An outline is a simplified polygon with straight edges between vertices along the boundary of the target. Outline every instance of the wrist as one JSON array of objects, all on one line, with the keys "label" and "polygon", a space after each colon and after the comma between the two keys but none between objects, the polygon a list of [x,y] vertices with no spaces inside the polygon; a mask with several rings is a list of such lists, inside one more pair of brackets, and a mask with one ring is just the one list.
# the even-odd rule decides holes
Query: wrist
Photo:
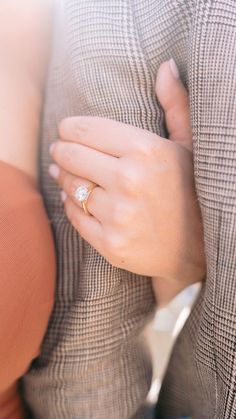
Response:
[{"label": "wrist", "polygon": [[181,292],[190,285],[203,281],[205,277],[205,265],[201,266],[190,267],[185,264],[185,269],[179,271],[174,275],[163,277],[158,276],[152,277],[152,283],[155,296],[158,307],[160,308],[166,305]]},{"label": "wrist", "polygon": [[168,278],[157,277],[153,277],[152,279],[152,283],[155,297],[158,308],[161,308],[169,304],[172,299],[184,289],[187,285],[182,282]]}]

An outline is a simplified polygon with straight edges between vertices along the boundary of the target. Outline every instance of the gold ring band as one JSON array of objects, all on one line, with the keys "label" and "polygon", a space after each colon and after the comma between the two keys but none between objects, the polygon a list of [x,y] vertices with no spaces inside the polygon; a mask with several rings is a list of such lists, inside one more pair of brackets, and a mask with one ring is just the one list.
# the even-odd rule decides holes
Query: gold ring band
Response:
[{"label": "gold ring band", "polygon": [[85,214],[87,215],[91,215],[91,214],[88,209],[87,206],[88,200],[92,192],[95,188],[98,185],[91,185],[88,189],[88,194],[86,200],[85,199],[82,203],[82,207],[84,211]]},{"label": "gold ring band", "polygon": [[77,201],[80,202],[81,205],[83,210],[86,215],[91,215],[87,207],[88,200],[92,191],[94,190],[97,185],[96,184],[92,184],[88,187],[84,185],[79,186],[75,191],[74,196]]}]

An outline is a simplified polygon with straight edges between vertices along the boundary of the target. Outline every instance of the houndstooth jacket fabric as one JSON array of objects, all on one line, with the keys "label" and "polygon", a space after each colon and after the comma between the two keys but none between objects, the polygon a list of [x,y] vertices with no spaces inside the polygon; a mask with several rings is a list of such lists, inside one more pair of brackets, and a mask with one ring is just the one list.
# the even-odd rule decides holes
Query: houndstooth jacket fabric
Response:
[{"label": "houndstooth jacket fabric", "polygon": [[188,84],[190,95],[194,145],[195,174],[197,191],[203,217],[207,266],[207,274],[206,283],[200,299],[179,338],[173,353],[162,389],[156,416],[161,419],[184,416],[190,416],[195,419],[236,419],[236,239],[236,4],[235,0],[193,1],[193,9],[188,15],[191,22],[191,28],[187,46],[188,54]]},{"label": "houndstooth jacket fabric", "polygon": [[142,418],[141,408],[150,385],[151,373],[150,361],[140,339],[140,334],[153,308],[154,302],[150,280],[112,267],[86,243],[82,241],[65,217],[58,189],[48,175],[49,145],[58,137],[57,126],[63,117],[74,115],[86,115],[107,117],[147,129],[163,136],[165,132],[163,115],[154,93],[155,75],[160,64],[171,57],[175,59],[190,93],[191,111],[193,130],[196,185],[203,216],[208,272],[205,289],[176,345],[162,390],[158,407],[158,418],[165,419],[189,415],[196,419],[223,419],[236,417],[235,385],[236,293],[235,277],[236,191],[236,6],[235,0],[64,0],[61,12],[63,27],[58,24],[46,95],[44,116],[42,126],[41,161],[41,182],[46,204],[52,223],[58,255],[58,276],[55,306],[40,357],[35,362],[25,379],[25,396],[37,419],[102,419],[106,417],[113,419]]}]

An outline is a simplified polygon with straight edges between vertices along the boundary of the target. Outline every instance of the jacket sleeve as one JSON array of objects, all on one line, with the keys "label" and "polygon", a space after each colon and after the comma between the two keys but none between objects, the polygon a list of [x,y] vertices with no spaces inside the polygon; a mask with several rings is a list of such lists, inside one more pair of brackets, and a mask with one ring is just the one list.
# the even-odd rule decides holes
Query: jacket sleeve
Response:
[{"label": "jacket sleeve", "polygon": [[231,1],[197,1],[191,24],[188,48],[188,72],[194,142],[194,155],[196,186],[203,217],[207,266],[207,277],[201,300],[195,308],[176,344],[162,389],[158,407],[158,418],[165,419],[174,416],[190,416],[203,419],[229,419],[235,417],[236,407],[235,387],[236,383],[235,369],[236,361],[235,341],[236,337],[236,310],[235,306],[236,296],[236,144],[236,47],[236,8]]}]

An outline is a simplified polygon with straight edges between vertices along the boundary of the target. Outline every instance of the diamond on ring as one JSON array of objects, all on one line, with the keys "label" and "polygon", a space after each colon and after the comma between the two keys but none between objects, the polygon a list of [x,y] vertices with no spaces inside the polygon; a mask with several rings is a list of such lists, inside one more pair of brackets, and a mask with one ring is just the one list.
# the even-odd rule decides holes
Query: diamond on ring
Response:
[{"label": "diamond on ring", "polygon": [[79,186],[76,190],[74,194],[74,195],[76,199],[77,200],[81,203],[86,202],[88,198],[90,193],[89,189],[85,186],[81,185],[83,186]]}]

